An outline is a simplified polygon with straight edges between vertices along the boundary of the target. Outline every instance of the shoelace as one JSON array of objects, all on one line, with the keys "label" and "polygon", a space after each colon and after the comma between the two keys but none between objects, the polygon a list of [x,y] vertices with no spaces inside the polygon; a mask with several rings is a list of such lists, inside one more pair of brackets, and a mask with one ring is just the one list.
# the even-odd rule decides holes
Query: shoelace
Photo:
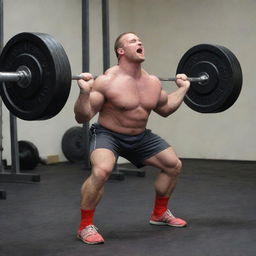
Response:
[{"label": "shoelace", "polygon": [[172,212],[168,209],[166,213],[166,216],[164,216],[168,219],[172,218],[171,219],[175,218],[175,216],[171,213]]},{"label": "shoelace", "polygon": [[91,226],[87,226],[84,230],[81,231],[81,235],[83,236],[87,236],[86,237],[90,235],[94,234],[98,232],[98,229],[93,225],[89,225]]}]

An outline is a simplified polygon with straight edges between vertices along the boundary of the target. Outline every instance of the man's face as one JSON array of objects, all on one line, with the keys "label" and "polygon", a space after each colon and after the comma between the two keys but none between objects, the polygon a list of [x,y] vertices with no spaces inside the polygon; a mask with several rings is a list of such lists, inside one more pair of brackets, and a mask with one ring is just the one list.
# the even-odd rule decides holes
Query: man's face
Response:
[{"label": "man's face", "polygon": [[121,42],[122,46],[123,47],[119,48],[119,54],[122,55],[126,56],[129,60],[141,63],[142,62],[145,60],[144,51],[144,47],[139,37],[138,38],[135,34],[129,33],[127,34],[126,34],[121,38]]}]

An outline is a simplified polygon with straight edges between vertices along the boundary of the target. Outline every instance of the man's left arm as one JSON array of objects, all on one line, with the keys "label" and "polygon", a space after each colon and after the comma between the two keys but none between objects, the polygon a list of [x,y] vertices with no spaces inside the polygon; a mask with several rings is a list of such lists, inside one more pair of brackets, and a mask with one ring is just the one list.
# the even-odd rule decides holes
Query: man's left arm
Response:
[{"label": "man's left arm", "polygon": [[162,88],[160,95],[158,103],[154,111],[160,115],[164,117],[167,117],[178,109],[182,103],[187,92],[190,86],[190,82],[191,81],[187,80],[187,76],[183,74],[178,74],[176,77],[176,83],[178,87],[175,91],[169,94],[167,94]]}]

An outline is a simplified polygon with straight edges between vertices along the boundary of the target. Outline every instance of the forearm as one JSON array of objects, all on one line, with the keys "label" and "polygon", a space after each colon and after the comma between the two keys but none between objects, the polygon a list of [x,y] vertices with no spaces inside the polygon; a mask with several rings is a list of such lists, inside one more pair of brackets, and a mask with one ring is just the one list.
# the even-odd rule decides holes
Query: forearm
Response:
[{"label": "forearm", "polygon": [[84,123],[90,121],[93,116],[92,109],[90,102],[90,98],[89,94],[85,93],[80,93],[74,107],[75,118],[78,123]]},{"label": "forearm", "polygon": [[168,99],[169,113],[167,114],[170,114],[174,112],[179,108],[183,101],[185,96],[188,89],[188,88],[181,87],[172,93],[168,95]]},{"label": "forearm", "polygon": [[78,80],[78,85],[80,89],[80,93],[75,103],[74,108],[75,118],[78,123],[84,123],[90,121],[101,109],[104,103],[104,95],[101,91],[104,86],[104,82],[103,78],[98,78],[97,81],[94,81],[92,75],[88,73],[83,73],[83,79]]},{"label": "forearm", "polygon": [[188,89],[189,88],[181,87],[175,91],[167,95],[166,103],[162,106],[155,109],[155,112],[164,117],[167,117],[173,113],[179,108],[182,103]]}]

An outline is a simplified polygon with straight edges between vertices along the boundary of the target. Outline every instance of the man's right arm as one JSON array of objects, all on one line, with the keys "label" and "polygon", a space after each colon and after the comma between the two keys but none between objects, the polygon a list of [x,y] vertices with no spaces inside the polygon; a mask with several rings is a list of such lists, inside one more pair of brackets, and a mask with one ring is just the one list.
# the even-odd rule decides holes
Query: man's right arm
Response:
[{"label": "man's right arm", "polygon": [[78,123],[84,123],[90,121],[101,109],[104,102],[104,96],[99,90],[100,85],[102,79],[98,78],[95,82],[91,74],[87,73],[82,73],[84,74],[80,74],[84,77],[84,79],[78,80],[78,85],[80,89],[80,93],[74,107],[75,118]]}]

